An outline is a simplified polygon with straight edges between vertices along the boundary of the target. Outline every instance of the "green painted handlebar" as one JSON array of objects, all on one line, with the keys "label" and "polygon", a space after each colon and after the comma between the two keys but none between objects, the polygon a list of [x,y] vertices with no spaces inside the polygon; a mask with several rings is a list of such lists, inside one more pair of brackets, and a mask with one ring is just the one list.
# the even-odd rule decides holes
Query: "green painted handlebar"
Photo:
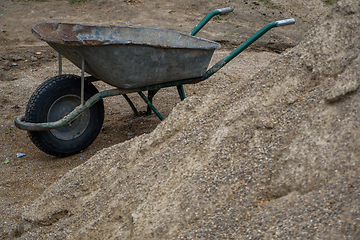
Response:
[{"label": "green painted handlebar", "polygon": [[232,7],[228,7],[226,8],[218,9],[211,12],[204,17],[191,31],[190,34],[191,35],[193,36],[197,34],[198,31],[202,29],[205,24],[212,18],[217,15],[221,15],[232,12],[235,9]]},{"label": "green painted handlebar", "polygon": [[252,36],[230,53],[224,58],[218,62],[212,67],[201,77],[201,81],[205,80],[211,76],[224,66],[230,61],[244,50],[262,36],[271,29],[275,27],[283,26],[293,24],[295,23],[295,19],[291,18],[293,19],[289,19],[272,22],[263,27]]}]

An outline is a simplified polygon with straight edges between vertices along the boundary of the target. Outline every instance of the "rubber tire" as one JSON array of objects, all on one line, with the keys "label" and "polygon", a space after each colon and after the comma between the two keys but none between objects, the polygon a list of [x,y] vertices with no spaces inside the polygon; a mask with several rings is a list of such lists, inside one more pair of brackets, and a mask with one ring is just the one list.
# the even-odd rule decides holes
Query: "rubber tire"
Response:
[{"label": "rubber tire", "polygon": [[[104,119],[104,107],[103,102],[101,99],[89,109],[87,110],[90,116],[88,118],[86,129],[83,125],[84,130],[77,136],[68,140],[60,139],[51,132],[53,130],[45,131],[28,131],[29,136],[32,141],[39,149],[48,154],[59,157],[63,157],[75,154],[87,148],[96,138],[101,130]],[[65,96],[70,95],[75,97],[81,99],[81,79],[79,76],[66,74],[67,75],[61,75],[50,78],[41,84],[32,95],[27,105],[25,115],[25,122],[38,123],[47,122],[48,112],[51,111],[53,103]],[[84,89],[84,99],[85,101],[98,92],[95,86],[85,80]]]}]

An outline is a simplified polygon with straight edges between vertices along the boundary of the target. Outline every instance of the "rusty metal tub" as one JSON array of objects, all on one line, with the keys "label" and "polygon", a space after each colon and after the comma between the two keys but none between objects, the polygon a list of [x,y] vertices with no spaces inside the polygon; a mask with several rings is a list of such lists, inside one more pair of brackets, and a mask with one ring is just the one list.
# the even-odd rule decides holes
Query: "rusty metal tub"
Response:
[{"label": "rusty metal tub", "polygon": [[173,31],[155,28],[141,27],[88,25],[76,23],[43,22],[33,26],[32,33],[38,38],[45,41],[54,49],[81,69],[82,65],[82,58],[85,62],[85,71],[95,77],[113,86],[124,89],[129,89],[185,79],[195,78],[203,76],[206,71],[214,51],[216,49],[220,48],[220,44],[215,42]]}]

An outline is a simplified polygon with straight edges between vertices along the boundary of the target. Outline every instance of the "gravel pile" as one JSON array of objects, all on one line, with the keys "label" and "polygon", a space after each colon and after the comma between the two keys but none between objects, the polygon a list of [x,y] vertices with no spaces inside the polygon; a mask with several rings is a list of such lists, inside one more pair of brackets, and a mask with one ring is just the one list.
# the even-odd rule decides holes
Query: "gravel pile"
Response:
[{"label": "gravel pile", "polygon": [[196,239],[260,239],[283,238],[360,239],[359,170],[359,118],[360,96],[359,92],[360,4],[357,0],[344,0],[338,2],[331,12],[311,29],[306,40],[270,63],[268,67],[251,79],[234,82],[223,74],[218,85],[206,96],[189,98],[177,105],[169,117],[150,134],[143,135],[101,151],[84,164],[74,169],[53,185],[24,212],[19,222],[17,235],[23,239],[86,239],[164,239],[173,238]]}]

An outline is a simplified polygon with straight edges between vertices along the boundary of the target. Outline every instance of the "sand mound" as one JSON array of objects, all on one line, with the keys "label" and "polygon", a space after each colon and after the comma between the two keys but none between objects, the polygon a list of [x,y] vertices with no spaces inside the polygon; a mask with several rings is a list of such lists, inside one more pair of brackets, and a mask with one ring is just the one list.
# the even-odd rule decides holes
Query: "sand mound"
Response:
[{"label": "sand mound", "polygon": [[74,169],[53,185],[24,212],[19,223],[18,234],[27,239],[34,237],[81,239],[90,238],[108,239],[185,238],[281,238],[344,238],[354,239],[359,238],[360,206],[357,201],[360,193],[359,146],[360,141],[358,109],[360,100],[359,88],[360,4],[357,0],[339,1],[330,13],[313,28],[304,42],[282,55],[253,78],[215,89],[205,97],[192,97],[179,104],[165,121],[160,124],[153,132],[103,150],[84,164]]}]

